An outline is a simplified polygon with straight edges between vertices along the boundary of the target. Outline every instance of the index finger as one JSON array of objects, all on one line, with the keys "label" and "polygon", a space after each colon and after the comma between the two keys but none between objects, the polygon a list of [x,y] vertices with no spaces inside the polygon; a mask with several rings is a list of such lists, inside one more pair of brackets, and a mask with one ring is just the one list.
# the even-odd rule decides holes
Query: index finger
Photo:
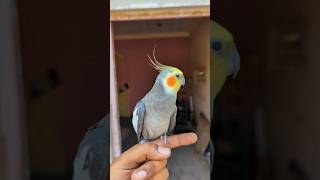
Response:
[{"label": "index finger", "polygon": [[163,160],[167,159],[170,156],[171,152],[169,148],[162,147],[157,144],[149,142],[150,143],[138,144],[132,147],[126,151],[120,156],[114,160],[114,167],[122,166],[127,168],[128,169],[136,168],[138,166],[142,163],[149,160],[157,160],[155,161]]},{"label": "index finger", "polygon": [[167,140],[167,144],[164,144],[162,139],[160,139],[153,141],[152,142],[161,146],[167,147],[171,149],[180,147],[193,144],[197,141],[197,136],[196,134],[191,132],[192,133],[185,133],[169,136]]}]

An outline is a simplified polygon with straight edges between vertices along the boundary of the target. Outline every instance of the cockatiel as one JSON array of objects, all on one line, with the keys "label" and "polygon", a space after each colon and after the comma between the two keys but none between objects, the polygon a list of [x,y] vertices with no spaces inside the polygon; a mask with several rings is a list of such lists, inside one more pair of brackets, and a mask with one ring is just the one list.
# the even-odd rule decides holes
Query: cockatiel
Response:
[{"label": "cockatiel", "polygon": [[240,57],[233,38],[232,34],[227,30],[223,27],[217,23],[211,20],[211,72],[210,70],[211,76],[210,92],[211,96],[211,115],[213,115],[213,106],[215,98],[223,86],[227,77],[231,75],[235,78],[240,70]]},{"label": "cockatiel", "polygon": [[154,53],[155,49],[153,51],[153,60],[147,55],[151,63],[150,64],[152,67],[159,71],[159,73],[152,88],[136,105],[134,109],[132,121],[134,129],[137,135],[139,143],[163,137],[165,143],[167,143],[167,135],[171,133],[174,129],[176,122],[177,108],[176,104],[177,94],[181,86],[185,85],[185,79],[182,71],[177,68],[165,65],[159,63],[155,57]]},{"label": "cockatiel", "polygon": [[81,142],[79,146],[78,152],[74,160],[73,171],[73,176],[72,180],[103,180],[107,179],[109,172],[109,159],[107,155],[109,154],[109,149],[108,145],[110,142],[108,137],[110,132],[109,129],[109,113],[104,118],[94,125],[89,128]]}]

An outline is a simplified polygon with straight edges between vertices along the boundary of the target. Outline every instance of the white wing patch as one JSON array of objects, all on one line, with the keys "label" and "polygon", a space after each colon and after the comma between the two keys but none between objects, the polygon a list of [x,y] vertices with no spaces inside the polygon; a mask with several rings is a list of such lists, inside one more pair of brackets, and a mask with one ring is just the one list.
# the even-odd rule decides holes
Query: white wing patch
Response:
[{"label": "white wing patch", "polygon": [[135,107],[133,114],[132,122],[135,132],[137,133],[138,119],[137,111],[137,107]]}]

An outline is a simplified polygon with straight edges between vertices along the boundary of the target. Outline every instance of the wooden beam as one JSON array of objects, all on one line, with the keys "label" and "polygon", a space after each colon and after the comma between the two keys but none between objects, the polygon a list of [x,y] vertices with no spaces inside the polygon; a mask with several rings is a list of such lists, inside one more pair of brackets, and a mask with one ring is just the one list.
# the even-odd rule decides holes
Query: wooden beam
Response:
[{"label": "wooden beam", "polygon": [[198,6],[196,7],[182,7],[168,8],[152,9],[148,9],[126,10],[117,10],[111,11],[111,13],[110,17],[111,21],[119,21],[138,20],[142,20],[161,19],[184,18],[205,17],[210,17],[210,6]]},{"label": "wooden beam", "polygon": [[145,39],[162,38],[173,38],[184,37],[188,37],[191,35],[187,32],[172,32],[168,33],[155,33],[137,34],[127,34],[117,35],[113,38],[116,40],[124,40],[141,39]]}]

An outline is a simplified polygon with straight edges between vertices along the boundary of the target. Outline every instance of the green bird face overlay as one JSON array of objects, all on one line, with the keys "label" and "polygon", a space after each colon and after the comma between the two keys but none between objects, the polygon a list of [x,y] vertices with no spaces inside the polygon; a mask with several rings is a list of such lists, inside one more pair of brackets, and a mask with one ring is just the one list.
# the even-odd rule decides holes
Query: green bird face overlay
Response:
[{"label": "green bird face overlay", "polygon": [[213,57],[213,61],[218,61],[215,63],[222,63],[226,64],[227,70],[227,76],[233,75],[234,79],[236,77],[239,71],[240,67],[240,57],[233,38],[232,34],[224,28],[215,22],[211,21],[211,48]]}]

